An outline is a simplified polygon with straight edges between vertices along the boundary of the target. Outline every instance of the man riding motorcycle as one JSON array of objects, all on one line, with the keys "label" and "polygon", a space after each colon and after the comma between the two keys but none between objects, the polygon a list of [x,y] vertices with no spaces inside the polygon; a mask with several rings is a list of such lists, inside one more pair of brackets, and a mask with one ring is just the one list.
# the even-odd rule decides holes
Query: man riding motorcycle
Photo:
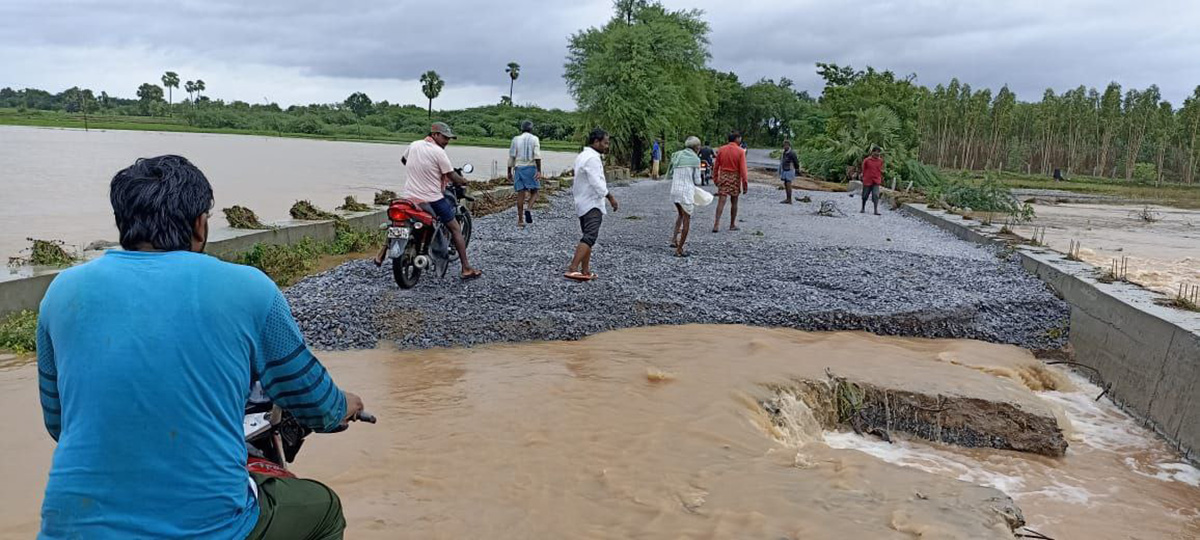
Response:
[{"label": "man riding motorcycle", "polygon": [[[468,280],[481,276],[483,272],[470,266],[468,259],[466,242],[460,225],[455,218],[456,207],[444,194],[448,181],[463,186],[468,181],[455,170],[444,148],[456,137],[447,123],[437,122],[431,125],[429,135],[422,140],[411,143],[400,160],[407,168],[407,178],[399,197],[427,206],[436,217],[450,232],[461,263],[461,279]],[[382,265],[387,251],[386,244],[375,259],[376,265]]]},{"label": "man riding motorcycle", "polygon": [[113,177],[109,192],[123,251],[110,251],[97,260],[60,272],[42,300],[37,332],[39,391],[46,428],[57,444],[43,502],[40,538],[341,539],[345,525],[339,499],[328,487],[311,480],[269,477],[248,473],[243,427],[245,406],[253,384],[258,382],[270,398],[308,428],[331,432],[363,410],[360,397],[340,390],[307,347],[282,293],[268,277],[252,267],[231,264],[203,255],[214,194],[205,176],[185,158],[171,155],[139,160]]}]

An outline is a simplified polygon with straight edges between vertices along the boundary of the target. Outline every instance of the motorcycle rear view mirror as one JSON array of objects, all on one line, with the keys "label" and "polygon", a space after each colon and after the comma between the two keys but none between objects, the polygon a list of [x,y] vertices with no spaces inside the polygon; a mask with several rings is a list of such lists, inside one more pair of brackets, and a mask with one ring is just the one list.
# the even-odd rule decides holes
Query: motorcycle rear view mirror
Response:
[{"label": "motorcycle rear view mirror", "polygon": [[473,172],[474,168],[472,164],[468,163],[461,167],[462,174],[469,174]]}]

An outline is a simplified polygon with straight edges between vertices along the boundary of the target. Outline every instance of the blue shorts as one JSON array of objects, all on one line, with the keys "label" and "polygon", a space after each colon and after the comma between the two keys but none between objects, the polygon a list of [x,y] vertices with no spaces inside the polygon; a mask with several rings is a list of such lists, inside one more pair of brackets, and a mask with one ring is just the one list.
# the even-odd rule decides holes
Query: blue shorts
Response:
[{"label": "blue shorts", "polygon": [[789,169],[785,169],[780,171],[781,180],[785,183],[789,183],[795,180],[796,176],[795,170]]},{"label": "blue shorts", "polygon": [[441,199],[427,203],[438,221],[443,224],[449,223],[455,220],[456,214],[456,209],[449,199],[444,197]]},{"label": "blue shorts", "polygon": [[516,167],[514,171],[514,189],[519,192],[524,191],[536,191],[540,189],[540,183],[536,178],[537,168],[534,164],[534,166],[526,166]]}]

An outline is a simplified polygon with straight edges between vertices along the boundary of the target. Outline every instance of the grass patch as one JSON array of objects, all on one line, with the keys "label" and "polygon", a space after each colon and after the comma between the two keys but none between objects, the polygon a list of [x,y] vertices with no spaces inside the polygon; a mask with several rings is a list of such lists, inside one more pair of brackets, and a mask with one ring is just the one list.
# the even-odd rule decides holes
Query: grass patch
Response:
[{"label": "grass patch", "polygon": [[11,351],[18,354],[25,354],[36,351],[37,314],[31,311],[25,310],[8,315],[0,320],[0,350]]},{"label": "grass patch", "polygon": [[380,248],[384,241],[384,232],[355,227],[339,222],[335,227],[335,238],[331,241],[322,242],[306,237],[291,245],[281,245],[257,243],[248,251],[228,260],[235,263],[252,266],[261,270],[279,286],[286,287],[313,270],[322,256],[334,256],[366,252]]},{"label": "grass patch", "polygon": [[1182,310],[1194,312],[1200,312],[1200,304],[1197,303],[1189,299],[1180,297],[1177,297],[1161,302],[1162,305]]},{"label": "grass patch", "polygon": [[25,257],[19,256],[9,258],[10,266],[26,265],[60,267],[69,267],[81,259],[78,255],[68,252],[65,248],[65,242],[58,240],[46,240],[27,238],[32,244],[28,250],[29,255]]},{"label": "grass patch", "polygon": [[307,200],[299,200],[293,204],[289,211],[290,216],[294,219],[299,220],[313,221],[326,220],[338,220],[339,216],[320,209]]},{"label": "grass patch", "polygon": [[236,205],[222,210],[230,227],[238,229],[267,229],[268,227],[262,223],[253,211],[245,207]]},{"label": "grass patch", "polygon": [[366,204],[357,201],[354,196],[346,196],[343,205],[336,209],[349,212],[364,212],[369,211],[373,208]]},{"label": "grass patch", "polygon": [[[342,133],[325,135],[250,129],[216,128],[205,128],[188,125],[183,117],[156,117],[89,114],[87,124],[88,129],[229,134],[302,139],[399,144],[407,144],[421,139],[427,134],[409,133],[392,133],[387,135]],[[83,115],[55,111],[21,110],[0,108],[0,125],[8,125],[81,129],[85,127]],[[456,141],[456,145],[496,148],[508,148],[512,142],[510,138],[460,136]],[[570,141],[542,139],[540,147],[544,150],[577,152],[582,144]]]}]

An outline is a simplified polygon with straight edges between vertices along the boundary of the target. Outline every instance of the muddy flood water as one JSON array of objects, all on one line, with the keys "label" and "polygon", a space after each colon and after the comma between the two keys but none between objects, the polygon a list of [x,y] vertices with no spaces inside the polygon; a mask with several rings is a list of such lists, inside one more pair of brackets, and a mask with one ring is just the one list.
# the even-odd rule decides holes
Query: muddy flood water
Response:
[{"label": "muddy flood water", "polygon": [[[405,168],[398,163],[406,145],[312,140],[233,135],[124,131],[91,131],[0,126],[0,262],[29,247],[27,237],[62,240],[77,249],[97,240],[116,241],[116,232],[108,197],[108,185],[113,175],[139,158],[171,153],[186,156],[204,171],[214,189],[216,202],[213,217],[217,226],[225,225],[220,209],[237,204],[251,208],[265,221],[285,219],[293,202],[302,198],[330,211],[350,195],[369,204],[378,189],[399,190],[405,179]],[[471,179],[485,180],[491,176],[494,162],[504,168],[508,153],[503,149],[451,145],[447,153],[456,165],[470,162],[477,168]],[[543,152],[545,172],[553,174],[571,167],[575,156],[571,153]]]},{"label": "muddy flood water", "polygon": [[[293,470],[328,483],[341,494],[349,524],[348,538],[760,538],[764,539],[1013,538],[997,509],[1005,492],[1014,498],[1032,529],[1055,539],[1197,538],[1200,534],[1200,473],[1106,402],[1092,400],[1100,391],[1076,376],[1046,368],[1023,349],[970,341],[887,338],[857,333],[818,333],[733,326],[680,326],[607,332],[584,340],[414,352],[384,349],[321,355],[341,387],[359,392],[380,423],[354,426],[344,434],[311,436]],[[901,385],[953,388],[965,395],[1000,388],[1033,394],[1056,410],[1070,445],[1066,457],[1052,458],[999,451],[955,448],[901,439],[892,444],[850,433],[824,432],[801,405],[782,417],[760,406],[798,378],[826,371],[858,371]],[[40,424],[35,366],[11,360],[0,372],[0,456],[0,538],[31,538],[37,530],[40,499],[53,446]]]},{"label": "muddy flood water", "polygon": [[1161,293],[1173,296],[1177,293],[1180,283],[1200,287],[1200,210],[1166,207],[1154,205],[1078,204],[1036,204],[1036,217],[1030,225],[1015,227],[1014,232],[1028,238],[1032,236],[1034,227],[1045,227],[1045,243],[1054,250],[1067,253],[1072,240],[1081,243],[1080,258],[1102,270],[1110,269],[1114,259],[1127,258],[1129,280]]}]

